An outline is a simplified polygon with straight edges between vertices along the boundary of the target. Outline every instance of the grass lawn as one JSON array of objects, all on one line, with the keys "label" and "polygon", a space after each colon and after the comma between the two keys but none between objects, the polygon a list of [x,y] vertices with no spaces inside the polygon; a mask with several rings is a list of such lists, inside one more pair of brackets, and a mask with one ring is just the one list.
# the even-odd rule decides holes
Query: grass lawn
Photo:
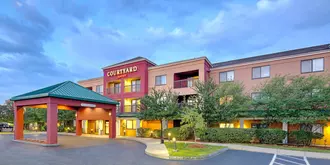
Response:
[{"label": "grass lawn", "polygon": [[254,146],[258,147],[271,148],[281,149],[290,150],[300,151],[315,152],[326,153],[330,153],[330,148],[324,148],[324,149],[321,147],[318,148],[314,147],[303,147],[287,146],[279,146],[275,145],[261,144],[239,144],[242,145]]},{"label": "grass lawn", "polygon": [[203,145],[199,145],[192,143],[188,143],[178,142],[176,143],[177,147],[177,152],[174,151],[174,143],[172,142],[165,142],[165,146],[166,146],[170,156],[174,156],[191,157],[195,157],[207,155],[217,151],[226,147],[219,146]]}]

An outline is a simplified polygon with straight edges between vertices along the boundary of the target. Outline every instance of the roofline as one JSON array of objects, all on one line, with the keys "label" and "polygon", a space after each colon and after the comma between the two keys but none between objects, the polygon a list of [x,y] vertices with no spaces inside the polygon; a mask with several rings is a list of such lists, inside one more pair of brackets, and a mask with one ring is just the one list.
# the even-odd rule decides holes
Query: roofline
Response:
[{"label": "roofline", "polygon": [[212,67],[211,70],[214,70],[228,68],[240,66],[244,66],[252,64],[267,62],[275,61],[279,60],[290,59],[299,57],[303,57],[307,56],[320,54],[325,53],[326,53],[330,52],[330,49],[326,50],[324,50],[311,52],[298,54],[289,56],[279,57],[262,60],[259,60],[255,61],[247,62],[236,64],[229,65],[216,67]]},{"label": "roofline", "polygon": [[184,60],[177,61],[163,64],[155,66],[149,67],[148,70],[150,70],[164,67],[180,63],[184,63],[192,61],[202,60],[202,59],[207,61],[207,62],[212,68],[212,63],[210,62],[206,56],[202,56],[202,57],[193,58]]},{"label": "roofline", "polygon": [[[314,46],[300,48],[277,52],[254,56],[232,60],[227,61],[219,62],[212,64],[212,68],[222,68],[234,66],[247,64],[250,63],[254,63],[264,61],[270,61],[276,59],[282,59],[291,58],[296,56],[300,56],[302,54],[306,54],[322,52],[326,52],[330,50],[330,44],[324,44],[320,45]],[[270,56],[269,58],[265,59],[257,59],[246,62],[243,62],[234,64],[230,64],[222,66],[213,66],[215,65],[223,63],[233,62],[236,61],[250,59],[260,57],[264,57],[266,56]],[[307,50],[306,52],[302,53],[298,53],[288,54],[278,57],[271,57],[272,55],[274,56],[278,55],[282,53],[289,53],[293,51],[305,50],[303,49]],[[307,49],[312,49],[315,48],[321,48],[323,49],[317,50],[309,50]],[[324,47],[326,47],[326,48],[322,48]]]},{"label": "roofline", "polygon": [[146,61],[156,66],[157,64],[153,62],[146,58],[142,57],[142,59],[133,60],[128,62],[117,64],[107,66],[102,68],[103,70],[106,69],[115,67],[128,64],[141,61]]},{"label": "roofline", "polygon": [[92,78],[88,79],[82,80],[77,81],[78,83],[88,81],[100,79],[101,79],[105,78],[103,76],[101,77]]}]

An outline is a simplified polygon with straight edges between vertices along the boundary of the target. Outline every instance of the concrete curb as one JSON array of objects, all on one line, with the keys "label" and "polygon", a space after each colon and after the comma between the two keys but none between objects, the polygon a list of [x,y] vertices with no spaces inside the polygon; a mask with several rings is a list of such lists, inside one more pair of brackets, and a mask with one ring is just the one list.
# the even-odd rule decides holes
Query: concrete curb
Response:
[{"label": "concrete curb", "polygon": [[21,140],[12,140],[12,141],[21,143],[30,144],[37,145],[45,147],[57,147],[60,145],[58,144],[45,144],[33,142]]},{"label": "concrete curb", "polygon": [[[197,142],[195,143],[211,145],[216,146],[225,146],[233,150],[240,150],[252,152],[266,153],[271,154],[285,155],[292,156],[296,156],[312,158],[325,159],[330,159],[330,153],[312,152],[304,151],[288,150],[284,149],[268,148],[254,146],[242,145],[237,144],[221,143],[217,143],[201,142]],[[181,142],[192,143],[194,142],[185,141],[179,141]]]},{"label": "concrete curb", "polygon": [[228,150],[228,148],[224,148],[222,149],[207,155],[202,156],[190,157],[186,157],[174,156],[164,155],[156,154],[152,152],[148,149],[148,143],[147,143],[141,139],[133,138],[126,138],[123,137],[119,138],[116,139],[120,140],[128,140],[137,142],[145,145],[146,146],[145,153],[146,154],[153,157],[161,159],[170,160],[202,160],[214,157]]}]

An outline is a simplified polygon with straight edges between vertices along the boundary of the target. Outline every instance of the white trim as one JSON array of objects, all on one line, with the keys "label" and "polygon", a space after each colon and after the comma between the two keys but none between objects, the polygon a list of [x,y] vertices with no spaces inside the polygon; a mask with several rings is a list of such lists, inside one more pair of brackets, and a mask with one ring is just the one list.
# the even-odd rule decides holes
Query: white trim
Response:
[{"label": "white trim", "polygon": [[[261,60],[250,62],[237,64],[225,66],[223,67],[215,67],[210,69],[211,71],[214,70],[230,68],[240,66],[244,66],[248,65],[261,63],[268,62],[276,61],[280,60],[289,59],[300,57],[303,57],[312,55],[316,55],[324,53],[329,53],[330,51],[330,50],[321,50],[323,51],[319,51],[310,53],[306,53],[295,55],[286,56],[286,57],[273,58],[265,60]],[[252,56],[255,57],[259,57],[257,56]],[[241,59],[236,59],[239,60]],[[227,62],[229,61],[224,61]]]}]

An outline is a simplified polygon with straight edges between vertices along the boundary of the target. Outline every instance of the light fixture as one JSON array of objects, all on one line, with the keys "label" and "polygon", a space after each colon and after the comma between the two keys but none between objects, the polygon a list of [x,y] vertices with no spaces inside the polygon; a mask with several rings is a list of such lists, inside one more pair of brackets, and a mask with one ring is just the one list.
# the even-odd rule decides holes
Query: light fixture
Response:
[{"label": "light fixture", "polygon": [[168,140],[170,141],[171,140],[170,136],[171,138],[171,133],[169,131],[168,136]]},{"label": "light fixture", "polygon": [[77,113],[75,113],[75,117],[77,117]]},{"label": "light fixture", "polygon": [[109,112],[109,116],[111,116],[111,112]]}]

